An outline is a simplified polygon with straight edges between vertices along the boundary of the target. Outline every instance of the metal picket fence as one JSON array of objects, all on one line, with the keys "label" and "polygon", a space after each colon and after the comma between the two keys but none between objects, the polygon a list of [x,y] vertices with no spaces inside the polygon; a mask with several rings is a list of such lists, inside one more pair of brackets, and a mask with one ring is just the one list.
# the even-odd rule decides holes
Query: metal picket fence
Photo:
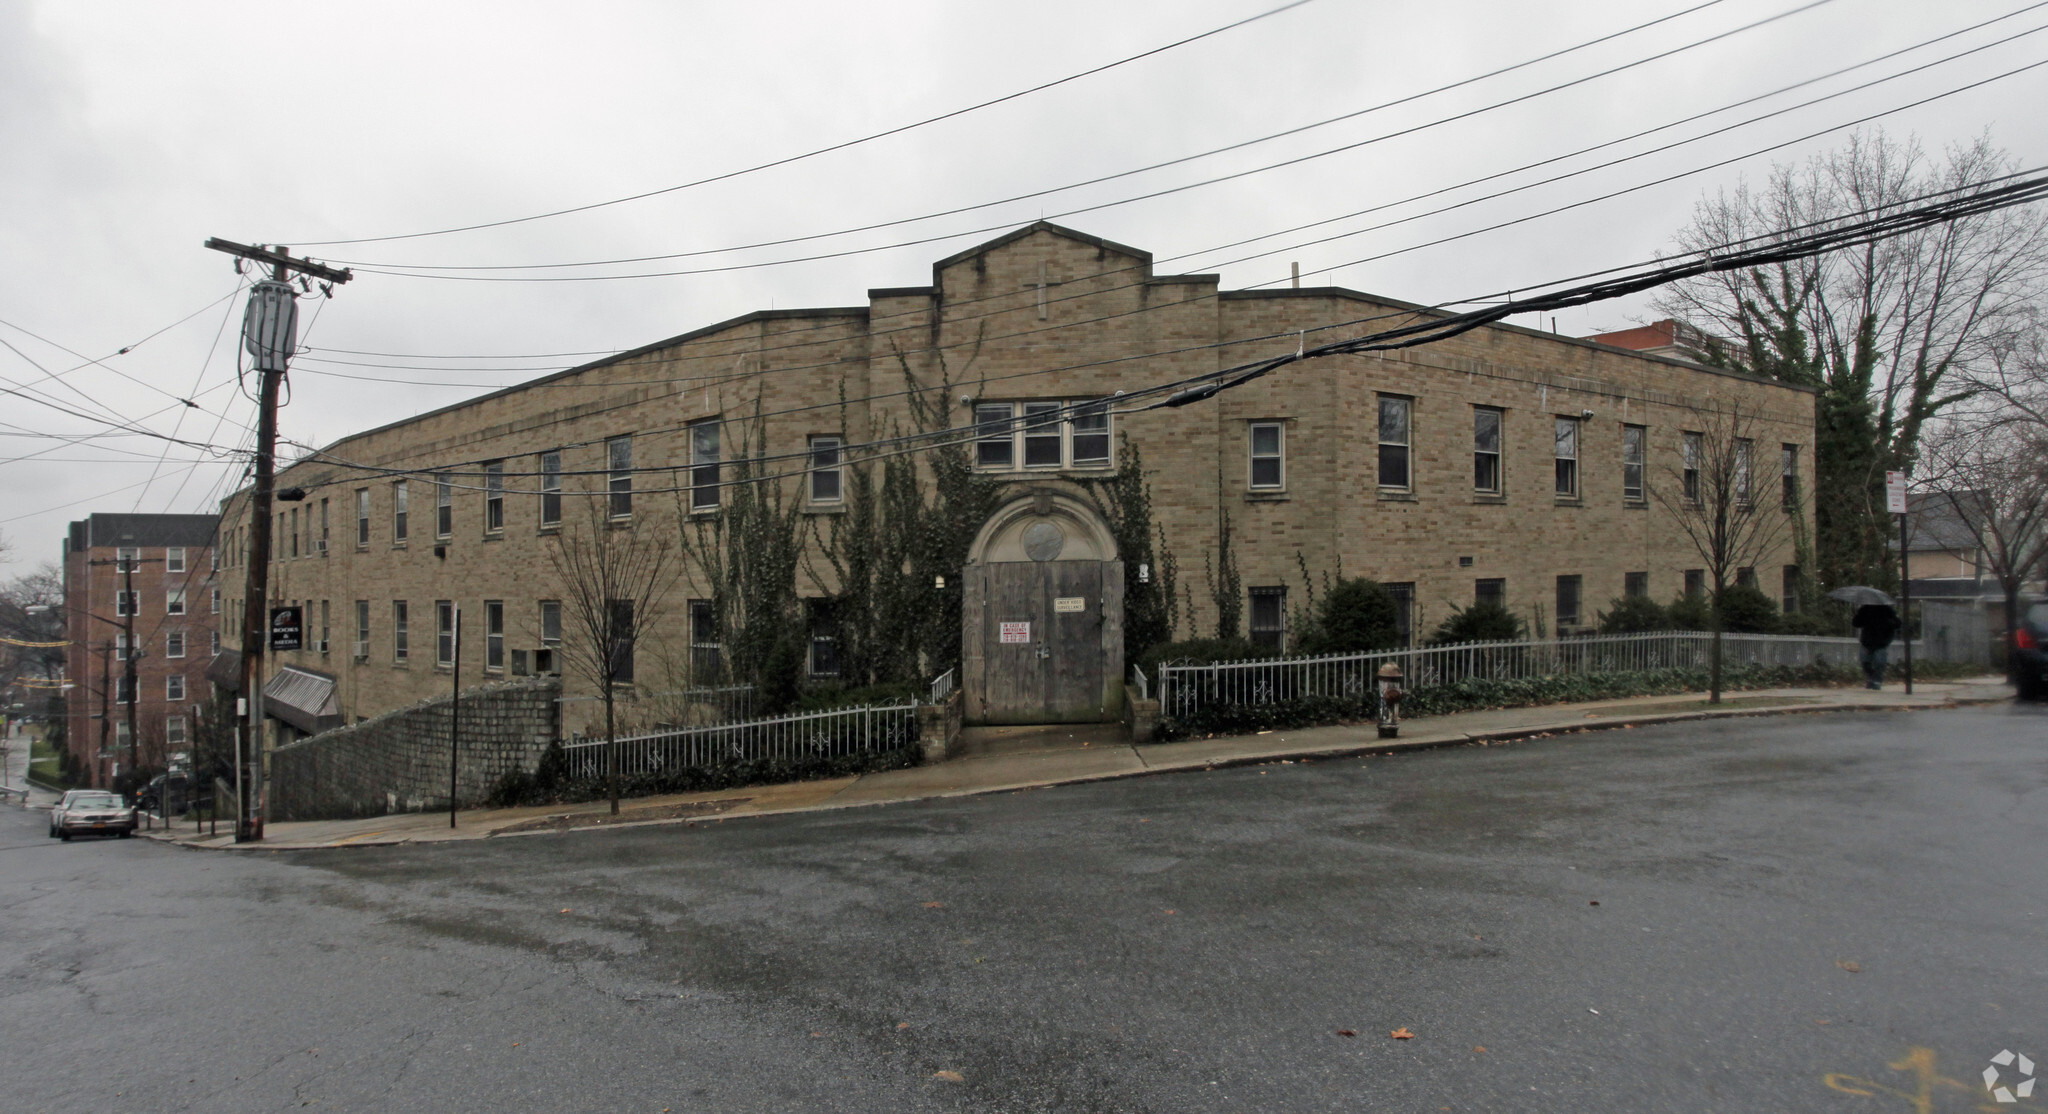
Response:
[{"label": "metal picket fence", "polygon": [[[618,773],[627,777],[751,760],[826,757],[895,750],[913,744],[919,736],[915,699],[898,704],[868,705],[713,725],[666,729],[617,739]],[[606,774],[607,739],[578,737],[562,745],[571,777],[596,778]]]},{"label": "metal picket fence", "polygon": [[[1160,664],[1156,680],[1162,714],[1186,720],[1205,706],[1265,704],[1304,697],[1332,697],[1363,700],[1373,689],[1378,668],[1390,661],[1401,667],[1405,689],[1441,686],[1472,680],[1509,680],[1596,673],[1708,667],[1712,636],[1709,632],[1651,632],[1548,640],[1473,643],[1402,650],[1201,664]],[[1754,664],[1800,666],[1816,662],[1851,668],[1857,665],[1857,642],[1852,638],[1725,634],[1723,661],[1729,667]]]}]

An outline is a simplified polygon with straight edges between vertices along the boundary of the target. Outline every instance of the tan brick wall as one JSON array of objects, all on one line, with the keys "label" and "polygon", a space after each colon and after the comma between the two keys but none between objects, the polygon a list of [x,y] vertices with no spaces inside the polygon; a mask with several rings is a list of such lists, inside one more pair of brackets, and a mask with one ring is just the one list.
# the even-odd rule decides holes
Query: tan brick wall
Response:
[{"label": "tan brick wall", "polygon": [[[1411,320],[1407,307],[1340,290],[1219,292],[1213,276],[1154,276],[1144,254],[1037,227],[938,264],[932,288],[872,291],[868,308],[753,314],[579,370],[349,438],[279,476],[331,502],[329,551],[276,562],[271,595],[286,600],[331,601],[330,652],[285,654],[284,661],[336,674],[350,720],[421,700],[450,683],[434,665],[434,600],[456,598],[466,612],[465,683],[482,680],[482,601],[506,601],[508,647],[536,643],[537,600],[556,597],[532,475],[510,475],[502,535],[486,535],[475,461],[502,457],[511,473],[534,472],[539,452],[562,447],[566,471],[604,469],[604,438],[633,433],[636,494],[632,529],[674,531],[687,462],[687,422],[722,414],[728,460],[758,406],[771,453],[801,454],[810,435],[837,433],[854,442],[907,432],[915,425],[903,396],[906,369],[928,386],[947,379],[944,420],[958,426],[972,420],[965,400],[1076,399],[1133,390],[1293,349],[1300,329],[1309,345]],[[1516,611],[1550,614],[1557,575],[1583,575],[1586,619],[1621,592],[1624,572],[1647,570],[1655,599],[1677,594],[1682,570],[1702,565],[1657,505],[1626,506],[1621,495],[1621,424],[1647,425],[1651,483],[1675,465],[1689,406],[1737,405],[1768,417],[1756,436],[1759,498],[1774,498],[1779,443],[1801,445],[1801,475],[1811,475],[1812,397],[1808,392],[1511,327],[1488,327],[1449,341],[1396,353],[1328,358],[1290,367],[1205,403],[1118,417],[1115,427],[1143,452],[1156,511],[1192,602],[1180,635],[1209,634],[1215,620],[1202,572],[1222,511],[1231,518],[1244,586],[1288,585],[1291,603],[1301,603],[1301,567],[1416,584],[1421,632],[1472,600],[1474,579],[1501,577]],[[1412,492],[1388,499],[1375,483],[1377,392],[1413,397]],[[1472,494],[1471,406],[1505,409],[1504,498],[1488,501]],[[1287,423],[1287,488],[1278,499],[1248,491],[1247,424],[1260,419]],[[1581,444],[1581,499],[1561,503],[1552,492],[1552,417],[1589,411]],[[686,599],[707,593],[686,583],[676,591],[641,662],[686,658]],[[458,464],[471,473],[454,495],[454,529],[435,556],[432,485],[418,473]],[[340,462],[411,474],[411,538],[400,548],[391,542],[391,476],[344,467]],[[391,662],[390,600],[411,602],[411,662]],[[359,664],[349,655],[355,599],[371,600],[370,654]],[[355,546],[355,489],[371,491],[371,543]],[[602,491],[600,475],[569,475],[565,491]],[[1772,593],[1791,543],[1758,574]],[[244,522],[245,492],[227,502],[228,522]]]}]

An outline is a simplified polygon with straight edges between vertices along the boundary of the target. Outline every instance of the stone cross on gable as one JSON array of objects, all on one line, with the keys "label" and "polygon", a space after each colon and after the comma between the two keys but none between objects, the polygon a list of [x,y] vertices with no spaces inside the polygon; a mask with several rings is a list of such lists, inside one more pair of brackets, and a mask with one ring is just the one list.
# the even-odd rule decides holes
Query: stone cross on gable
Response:
[{"label": "stone cross on gable", "polygon": [[1037,267],[1037,282],[1025,284],[1022,289],[1036,289],[1038,314],[1040,320],[1048,320],[1048,289],[1064,284],[1057,281],[1048,281],[1046,264],[1041,261]]}]

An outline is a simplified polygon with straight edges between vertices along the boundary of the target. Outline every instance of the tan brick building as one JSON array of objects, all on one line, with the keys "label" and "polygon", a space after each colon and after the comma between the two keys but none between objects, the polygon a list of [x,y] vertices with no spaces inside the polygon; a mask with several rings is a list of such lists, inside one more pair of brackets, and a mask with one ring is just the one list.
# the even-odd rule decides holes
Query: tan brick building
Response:
[{"label": "tan brick building", "polygon": [[[754,313],[342,440],[280,473],[279,486],[305,488],[305,501],[280,505],[272,597],[305,605],[308,647],[280,662],[333,683],[331,711],[352,720],[447,690],[439,603],[458,604],[466,617],[463,684],[535,667],[548,646],[544,602],[561,597],[543,547],[594,498],[613,511],[612,529],[675,531],[679,515],[715,513],[738,446],[759,428],[776,466],[796,471],[785,488],[819,522],[843,511],[845,449],[920,429],[905,383],[944,388],[938,425],[977,428],[972,456],[1011,496],[969,553],[962,653],[970,714],[1000,719],[995,676],[1047,657],[1046,639],[1101,638],[1079,683],[1084,714],[1113,713],[1122,674],[1115,596],[1139,571],[1125,566],[1082,493],[1082,481],[1109,473],[1127,443],[1143,453],[1159,535],[1177,560],[1182,593],[1178,637],[1212,634],[1218,610],[1203,569],[1218,572],[1224,523],[1254,638],[1283,647],[1308,574],[1369,575],[1399,588],[1417,637],[1475,598],[1499,598],[1546,633],[1589,627],[1608,600],[1631,591],[1669,600],[1701,562],[1644,487],[1675,477],[1696,412],[1734,405],[1763,416],[1754,453],[1758,489],[1775,499],[1777,471],[1810,472],[1814,404],[1810,391],[1503,324],[1404,352],[1311,360],[1193,406],[1128,413],[1063,413],[1055,425],[1031,427],[1032,408],[1096,399],[1418,319],[1424,308],[1338,288],[1221,291],[1214,275],[1153,275],[1148,253],[1041,222],[936,263],[931,287],[870,290],[867,306]],[[695,577],[679,585],[647,647],[682,661],[708,636],[692,627],[690,601],[706,591]],[[1012,623],[997,612],[1037,590],[1002,578],[1042,563],[1047,606]],[[247,552],[246,492],[224,503],[229,553]],[[1793,560],[1789,543],[1754,575],[1771,592]],[[1053,566],[1095,564],[1069,596]],[[828,595],[830,577],[805,575],[804,594]]]},{"label": "tan brick building", "polygon": [[[222,602],[214,561],[214,515],[94,514],[69,526],[62,559],[68,646],[66,706],[68,745],[80,768],[89,771],[93,787],[109,787],[120,772],[137,764],[157,770],[188,752],[197,724],[193,706],[209,697],[208,667],[221,648],[219,637]],[[126,675],[131,632],[136,653],[134,689],[130,689]],[[129,734],[131,703],[136,733]]]}]

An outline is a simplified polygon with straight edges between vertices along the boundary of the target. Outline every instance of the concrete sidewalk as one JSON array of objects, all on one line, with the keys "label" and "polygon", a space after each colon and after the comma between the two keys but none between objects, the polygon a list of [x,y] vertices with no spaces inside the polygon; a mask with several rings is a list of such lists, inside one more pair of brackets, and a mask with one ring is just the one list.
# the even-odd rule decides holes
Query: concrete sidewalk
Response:
[{"label": "concrete sidewalk", "polygon": [[1694,694],[1493,710],[1419,719],[1404,723],[1399,740],[1380,740],[1373,724],[1340,725],[1138,746],[1123,741],[1113,724],[985,730],[965,756],[938,764],[835,779],[626,800],[618,817],[610,816],[608,802],[460,811],[452,828],[448,813],[410,813],[363,819],[270,824],[263,841],[237,845],[227,833],[212,838],[187,826],[138,834],[191,847],[251,850],[330,848],[489,838],[599,828],[720,822],[726,819],[972,795],[1229,765],[1403,750],[1704,718],[1825,711],[1931,709],[2011,699],[2011,688],[2001,678],[1986,679],[1917,685],[1913,697],[1895,689],[1801,688],[1731,693],[1716,707]]}]

